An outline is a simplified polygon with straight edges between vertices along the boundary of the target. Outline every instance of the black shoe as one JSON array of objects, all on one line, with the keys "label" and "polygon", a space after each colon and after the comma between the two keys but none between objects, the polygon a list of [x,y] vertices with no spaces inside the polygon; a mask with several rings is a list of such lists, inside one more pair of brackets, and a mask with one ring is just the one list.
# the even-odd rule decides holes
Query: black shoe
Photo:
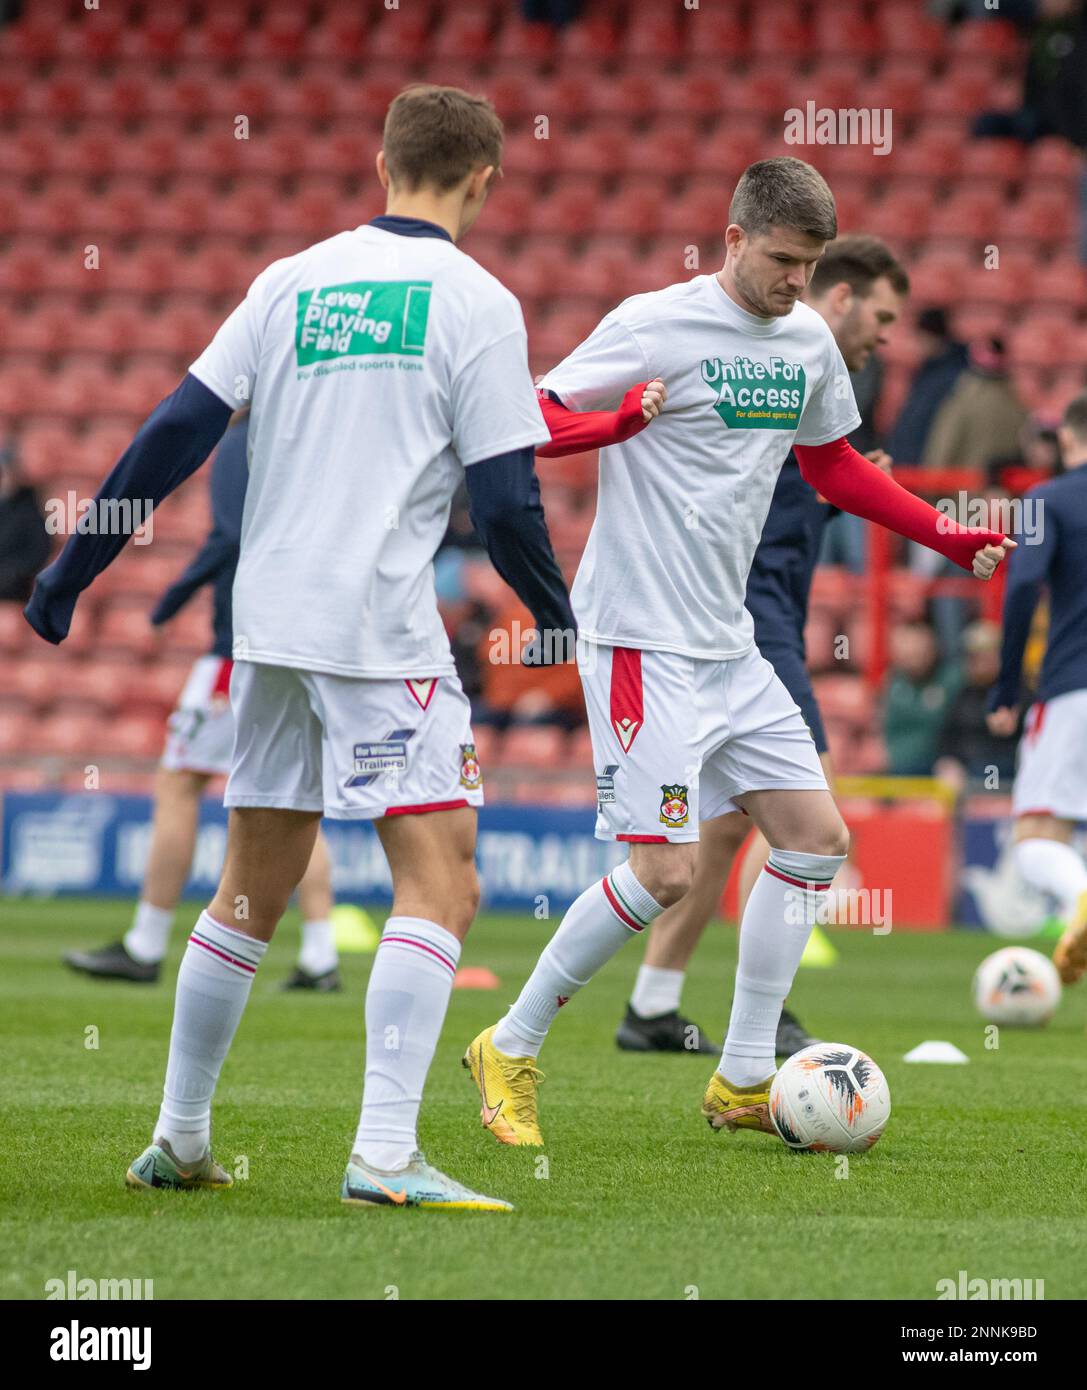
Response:
[{"label": "black shoe", "polygon": [[820,1040],[809,1035],[794,1015],[787,1010],[783,1010],[779,1022],[776,1035],[775,1052],[778,1057],[789,1057]]},{"label": "black shoe", "polygon": [[162,963],[157,962],[146,964],[136,961],[127,951],[123,943],[119,942],[91,951],[67,953],[63,958],[65,964],[82,973],[101,978],[118,979],[142,983],[155,983],[159,978]]},{"label": "black shoe", "polygon": [[642,1018],[628,1005],[627,1013],[616,1034],[616,1043],[621,1050],[644,1052],[650,1051],[716,1054],[721,1050],[709,1040],[698,1026],[680,1015],[677,1010],[649,1018]]},{"label": "black shoe", "polygon": [[286,990],[309,990],[319,992],[337,992],[342,990],[342,983],[337,966],[319,975],[313,975],[296,966],[294,972],[283,984],[282,988]]}]

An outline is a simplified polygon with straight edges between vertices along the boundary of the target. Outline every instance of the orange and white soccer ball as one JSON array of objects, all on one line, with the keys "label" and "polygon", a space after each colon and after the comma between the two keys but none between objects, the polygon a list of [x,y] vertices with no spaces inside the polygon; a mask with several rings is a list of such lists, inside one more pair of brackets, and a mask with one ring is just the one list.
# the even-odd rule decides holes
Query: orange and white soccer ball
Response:
[{"label": "orange and white soccer ball", "polygon": [[992,1023],[1013,1026],[1042,1026],[1053,1016],[1061,998],[1061,985],[1058,972],[1049,958],[1034,949],[1019,946],[1002,948],[983,959],[975,974],[973,985],[975,1004],[983,1018]]},{"label": "orange and white soccer ball", "polygon": [[774,1128],[785,1144],[794,1149],[814,1152],[863,1153],[873,1146],[881,1136],[891,1111],[889,1088],[882,1071],[868,1055],[853,1046],[822,1041],[792,1055],[777,1072],[770,1089],[769,1112]]}]

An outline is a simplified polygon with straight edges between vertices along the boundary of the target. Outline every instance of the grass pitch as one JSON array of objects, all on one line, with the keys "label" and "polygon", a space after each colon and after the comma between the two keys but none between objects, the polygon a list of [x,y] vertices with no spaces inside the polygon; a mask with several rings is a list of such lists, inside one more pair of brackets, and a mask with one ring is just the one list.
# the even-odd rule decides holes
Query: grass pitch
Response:
[{"label": "grass pitch", "polygon": [[[148,1143],[161,1092],[177,963],[193,907],[179,912],[165,983],[152,987],[86,981],[57,963],[62,950],[117,939],[131,916],[127,902],[0,902],[0,1036],[3,1044],[4,1158],[0,1168],[0,1297],[41,1299],[49,1278],[153,1278],[154,1298],[494,1299],[935,1298],[941,1277],[1045,1279],[1045,1299],[1087,1297],[1087,1038],[1087,988],[1067,990],[1056,1020],[1039,1032],[1001,1030],[999,1049],[989,1050],[969,997],[972,968],[999,943],[982,935],[835,934],[842,960],[831,970],[802,970],[792,1003],[813,1032],[869,1050],[888,1074],[894,1110],[886,1135],[870,1154],[851,1159],[846,1178],[831,1155],[795,1155],[767,1136],[712,1134],[697,1111],[713,1058],[621,1055],[612,1038],[641,955],[633,943],[562,1013],[542,1057],[541,1118],[548,1147],[544,1153],[498,1146],[479,1126],[477,1095],[458,1061],[467,1042],[512,1000],[555,923],[491,914],[477,922],[461,963],[491,966],[503,980],[498,992],[455,991],[424,1101],[421,1138],[429,1158],[464,1182],[514,1201],[514,1216],[352,1209],[338,1203],[338,1187],[355,1128],[363,1066],[363,998],[370,957],[344,958],[345,993],[329,997],[281,993],[297,942],[297,917],[286,921],[263,963],[221,1084],[214,1114],[214,1152],[227,1167],[247,1159],[249,1176],[225,1193],[132,1193],[122,1186],[126,1165]],[[686,1010],[716,1039],[725,1028],[736,933],[715,924],[698,950],[685,998]],[[906,1066],[901,1055],[925,1038],[949,1038],[971,1057],[969,1066]]]}]

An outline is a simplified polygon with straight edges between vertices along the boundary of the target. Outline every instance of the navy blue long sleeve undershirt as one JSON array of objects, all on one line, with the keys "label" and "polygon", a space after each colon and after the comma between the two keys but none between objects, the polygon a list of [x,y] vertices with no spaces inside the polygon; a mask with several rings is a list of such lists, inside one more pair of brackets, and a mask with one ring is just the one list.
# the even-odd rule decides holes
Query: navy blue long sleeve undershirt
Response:
[{"label": "navy blue long sleeve undershirt", "polygon": [[[573,631],[575,622],[566,588],[548,536],[530,447],[471,465],[466,471],[471,516],[496,569],[531,611],[540,631]],[[179,387],[155,408],[96,494],[96,501],[111,499],[148,502],[154,507],[171,493],[204,462],[225,431],[232,408],[191,375],[186,375]],[[24,612],[28,621],[44,639],[58,645],[67,636],[78,597],[120,552],[128,538],[128,533],[100,535],[88,532],[70,536],[57,560],[40,574]]]},{"label": "navy blue long sleeve undershirt", "polygon": [[[201,466],[224,432],[233,409],[189,373],[177,388],[156,407],[99,489],[94,501],[119,500],[157,505]],[[70,535],[58,559],[41,573],[23,613],[32,627],[46,640],[57,645],[67,636],[78,595],[117,557],[131,533],[96,534],[89,531]]]},{"label": "navy blue long sleeve undershirt", "polygon": [[572,633],[577,626],[564,579],[555,559],[540,498],[539,480],[534,469],[534,450],[528,447],[470,465],[465,472],[471,518],[496,570],[529,609],[540,633]]}]

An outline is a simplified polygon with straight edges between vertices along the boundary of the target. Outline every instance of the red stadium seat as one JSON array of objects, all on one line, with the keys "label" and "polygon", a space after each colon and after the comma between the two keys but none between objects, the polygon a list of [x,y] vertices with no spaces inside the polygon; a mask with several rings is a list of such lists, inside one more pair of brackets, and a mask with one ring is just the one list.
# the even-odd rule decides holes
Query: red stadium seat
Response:
[{"label": "red stadium seat", "polygon": [[657,113],[659,85],[654,74],[635,70],[622,73],[614,78],[601,80],[594,84],[594,113],[597,117],[618,118],[626,122],[628,129],[633,112],[640,119],[651,117]]},{"label": "red stadium seat", "polygon": [[1023,365],[1051,368],[1065,366],[1068,361],[1072,335],[1072,323],[1070,314],[1055,310],[1048,314],[1037,313],[1011,330],[1007,344],[1009,360],[1016,366]]},{"label": "red stadium seat", "polygon": [[448,12],[429,39],[427,46],[428,56],[439,60],[460,59],[479,61],[488,56],[492,34],[491,15],[485,10],[467,10],[463,12],[454,10]]},{"label": "red stadium seat", "polygon": [[592,226],[585,228],[611,234],[629,234],[635,236],[654,236],[662,230],[664,208],[669,199],[666,179],[650,177],[646,178],[628,178],[616,194],[601,204]]},{"label": "red stadium seat", "polygon": [[930,77],[930,65],[922,59],[914,56],[891,56],[870,80],[873,90],[878,91],[880,102],[892,109],[896,121],[911,120],[921,114],[924,108],[926,90]]},{"label": "red stadium seat", "polygon": [[331,59],[352,62],[364,55],[368,31],[367,11],[361,7],[349,6],[333,6],[308,28],[306,36],[306,53],[309,58],[326,60]]},{"label": "red stadium seat", "polygon": [[880,4],[875,9],[875,18],[879,36],[879,52],[925,58],[933,60],[945,57],[947,45],[947,31],[943,24],[927,15],[919,8],[908,4]]},{"label": "red stadium seat", "polygon": [[294,62],[300,59],[306,50],[310,21],[305,9],[280,4],[273,9],[264,9],[260,26],[247,34],[242,46],[243,55],[247,60],[262,62]]},{"label": "red stadium seat", "polygon": [[527,22],[511,14],[497,34],[492,47],[492,56],[499,61],[522,64],[528,68],[541,66],[551,58],[556,45],[556,30],[550,25],[545,23]]},{"label": "red stadium seat", "polygon": [[833,56],[846,55],[854,61],[868,59],[878,55],[881,50],[881,37],[878,30],[865,14],[863,5],[839,3],[831,9],[815,7],[813,29],[813,48],[816,53]]},{"label": "red stadium seat", "polygon": [[1040,243],[1044,246],[1069,242],[1075,233],[1079,218],[1079,209],[1073,196],[1063,190],[1031,189],[1006,211],[1001,226],[1001,237],[1011,239],[1018,239],[1033,245]]},{"label": "red stadium seat", "polygon": [[557,146],[558,161],[564,173],[580,173],[607,176],[623,172],[636,162],[636,151],[629,135],[613,129],[603,129],[597,126],[578,134],[561,137],[554,142]]},{"label": "red stadium seat", "polygon": [[976,56],[992,57],[1008,65],[1020,58],[1022,44],[1014,23],[994,15],[989,17],[967,20],[949,30],[948,38],[952,64],[961,64],[962,60]]},{"label": "red stadium seat", "polygon": [[999,225],[1003,209],[999,191],[972,187],[959,187],[946,200],[934,209],[930,226],[933,236],[949,239],[961,238],[984,242],[990,241]]},{"label": "red stadium seat", "polygon": [[429,16],[424,9],[406,8],[385,12],[367,36],[365,46],[365,55],[371,59],[381,59],[397,63],[410,63],[423,57],[428,38]]},{"label": "red stadium seat", "polygon": [[1071,182],[1079,179],[1082,169],[1082,156],[1070,143],[1059,137],[1047,136],[1032,143],[1026,152],[1028,178],[1048,182],[1059,179]]},{"label": "red stadium seat", "polygon": [[902,187],[892,185],[883,199],[868,208],[863,221],[863,231],[885,238],[893,244],[912,243],[923,240],[927,234],[932,200],[927,190],[909,185]]},{"label": "red stadium seat", "polygon": [[583,61],[598,63],[609,60],[617,53],[619,44],[619,25],[607,15],[590,13],[579,22],[568,26],[561,31],[558,38],[558,53],[561,61],[570,64]]}]

